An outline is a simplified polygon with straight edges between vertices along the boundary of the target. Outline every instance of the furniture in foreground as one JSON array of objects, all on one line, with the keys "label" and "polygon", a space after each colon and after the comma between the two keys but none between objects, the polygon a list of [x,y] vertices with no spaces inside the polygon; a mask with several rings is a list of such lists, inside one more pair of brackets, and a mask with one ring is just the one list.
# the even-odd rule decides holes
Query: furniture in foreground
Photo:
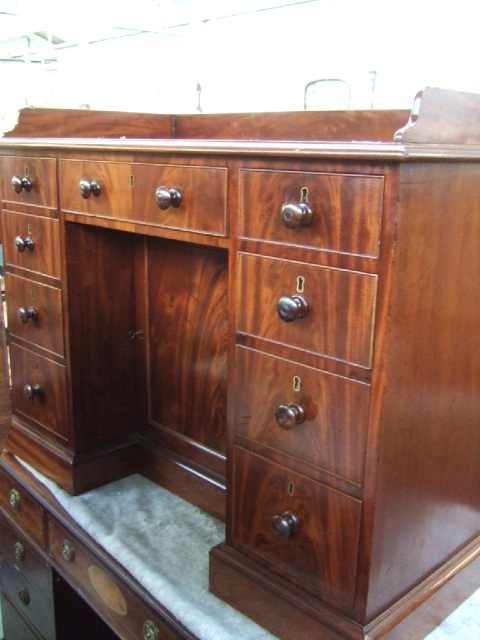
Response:
[{"label": "furniture in foreground", "polygon": [[[13,456],[21,459],[74,495],[138,472],[226,522],[226,540],[210,552],[210,590],[283,640],[380,638],[479,556],[480,485],[478,481],[480,394],[478,319],[480,291],[475,278],[480,266],[480,97],[430,88],[417,97],[411,117],[405,111],[169,116],[40,110],[22,111],[16,130],[0,141],[0,175],[13,415],[2,463],[6,486],[20,477]],[[74,587],[122,638],[193,636],[109,560],[107,579],[57,561],[64,537],[50,522],[42,491],[22,480],[38,520],[32,528],[8,511],[15,483],[2,498],[8,526],[32,539],[40,559],[47,557],[62,580]],[[98,601],[98,578],[109,609],[123,611],[123,600],[110,582],[118,579],[138,596],[125,608],[136,620],[121,627]],[[49,637],[5,591],[3,600],[40,636]],[[156,628],[141,632],[153,609]]]}]

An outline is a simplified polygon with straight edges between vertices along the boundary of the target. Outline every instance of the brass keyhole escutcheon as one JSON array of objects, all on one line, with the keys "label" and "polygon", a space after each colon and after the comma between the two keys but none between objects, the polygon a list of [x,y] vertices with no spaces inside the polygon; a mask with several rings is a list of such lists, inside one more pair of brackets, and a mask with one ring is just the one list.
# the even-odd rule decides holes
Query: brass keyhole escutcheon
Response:
[{"label": "brass keyhole escutcheon", "polygon": [[288,484],[288,495],[293,498],[295,491],[294,483],[290,481]]},{"label": "brass keyhole escutcheon", "polygon": [[293,379],[293,388],[294,392],[298,393],[300,391],[301,387],[301,378],[298,376],[294,376]]},{"label": "brass keyhole escutcheon", "polygon": [[305,279],[303,276],[299,275],[297,278],[297,284],[296,289],[297,293],[304,293],[305,289]]}]

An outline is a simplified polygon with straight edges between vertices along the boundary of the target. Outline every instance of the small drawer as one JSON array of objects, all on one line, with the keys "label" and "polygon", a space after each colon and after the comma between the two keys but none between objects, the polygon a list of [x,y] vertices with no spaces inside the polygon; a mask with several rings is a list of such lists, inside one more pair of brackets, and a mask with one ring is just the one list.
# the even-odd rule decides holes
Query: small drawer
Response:
[{"label": "small drawer", "polygon": [[10,346],[12,383],[12,409],[14,414],[46,432],[51,436],[56,435],[60,441],[65,442],[67,438],[67,401],[65,367],[50,359],[38,355],[12,342]]},{"label": "small drawer", "polygon": [[271,570],[284,574],[289,573],[292,578],[340,600],[348,605],[352,605],[355,591],[361,510],[361,501],[321,484],[237,447],[234,452],[234,486],[238,494],[235,504],[233,539],[245,553],[263,561]]},{"label": "small drawer", "polygon": [[48,525],[49,554],[59,566],[61,574],[65,576],[74,588],[84,593],[93,609],[115,630],[124,638],[129,639],[148,637],[157,637],[163,640],[178,640],[183,637],[166,623],[157,617],[154,612],[145,605],[143,601],[129,590],[121,581],[74,536],[56,521],[49,518]]},{"label": "small drawer", "polygon": [[1,608],[2,610],[2,622],[4,637],[9,639],[34,640],[42,640],[33,630],[10,602],[6,596],[2,594]]},{"label": "small drawer", "polygon": [[63,356],[64,350],[61,293],[60,289],[35,282],[25,278],[6,273],[5,278],[6,295],[8,300],[7,309],[9,333],[30,342]]},{"label": "small drawer", "polygon": [[130,163],[114,163],[93,161],[71,160],[65,160],[60,162],[60,177],[61,207],[63,211],[120,218],[130,218],[132,210],[132,168]]},{"label": "small drawer", "polygon": [[226,199],[227,169],[211,167],[94,162],[66,160],[61,162],[61,206],[65,211],[116,218],[142,224],[220,236],[226,236]]},{"label": "small drawer", "polygon": [[51,569],[46,565],[44,575],[40,578],[39,574],[34,576],[28,575],[6,561],[1,569],[3,589],[8,598],[35,629],[39,631],[40,635],[45,638],[55,638],[55,626]]},{"label": "small drawer", "polygon": [[29,537],[41,546],[44,544],[44,513],[42,507],[31,497],[29,493],[0,467],[0,506],[9,517],[18,524],[19,528],[26,532]]},{"label": "small drawer", "polygon": [[2,201],[55,209],[57,208],[56,170],[56,160],[52,158],[5,156],[0,159],[0,180]]},{"label": "small drawer", "polygon": [[267,340],[369,368],[372,362],[374,318],[377,284],[377,276],[296,262],[244,254],[239,254],[238,319],[238,331],[260,337]]},{"label": "small drawer", "polygon": [[227,169],[215,167],[135,164],[133,168],[135,186],[134,191],[134,218],[141,222],[171,229],[189,231],[218,236],[226,236],[226,209]]},{"label": "small drawer", "polygon": [[240,171],[240,224],[239,232],[242,237],[362,256],[378,257],[383,204],[384,176],[373,176],[290,171],[247,170]]},{"label": "small drawer", "polygon": [[236,434],[314,466],[359,485],[363,484],[367,427],[370,391],[369,385],[242,347],[237,347],[236,360],[237,381],[235,415],[235,428]]},{"label": "small drawer", "polygon": [[41,591],[48,590],[51,583],[49,566],[37,555],[23,534],[19,534],[4,518],[0,516],[0,544],[6,561],[20,572]]},{"label": "small drawer", "polygon": [[3,211],[3,234],[4,260],[7,267],[11,265],[18,268],[51,276],[57,279],[61,278],[59,230],[59,221],[55,219]]}]

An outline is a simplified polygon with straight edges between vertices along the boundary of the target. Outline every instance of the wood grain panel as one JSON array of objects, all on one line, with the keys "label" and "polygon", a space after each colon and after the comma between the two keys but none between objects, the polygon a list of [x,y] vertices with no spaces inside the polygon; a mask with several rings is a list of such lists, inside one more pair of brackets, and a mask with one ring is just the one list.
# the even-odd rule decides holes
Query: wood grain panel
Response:
[{"label": "wood grain panel", "polygon": [[[237,292],[238,318],[238,331],[258,336],[270,341],[291,346],[367,367],[371,367],[374,316],[377,276],[246,254],[239,254],[239,286]],[[282,296],[296,294],[299,277],[303,278],[304,290],[302,294],[308,304],[308,314],[291,322],[282,321],[277,312],[277,303]]]},{"label": "wood grain panel", "polygon": [[[284,452],[296,459],[321,468],[358,484],[363,482],[364,465],[370,389],[368,385],[245,348],[237,346],[236,363],[237,377],[235,419],[235,433],[279,451]],[[305,409],[306,414],[305,423],[296,425],[292,430],[281,429],[275,419],[275,412],[278,406],[297,403]]]},{"label": "wood grain panel", "polygon": [[[64,356],[64,348],[61,296],[61,290],[47,285],[41,284],[31,280],[8,273],[5,273],[6,293],[8,300],[7,311],[9,334],[38,345],[48,350]],[[31,318],[25,324],[19,319],[18,311],[21,306],[25,309],[34,308],[38,314],[38,318]]]},{"label": "wood grain panel", "polygon": [[[12,156],[5,156],[0,159],[0,184],[2,201],[18,203],[26,205],[57,209],[56,158],[44,158]],[[31,182],[31,190],[27,192],[24,188],[18,195],[12,188],[11,181],[14,176],[21,178],[28,177]]]},{"label": "wood grain panel", "polygon": [[[130,217],[132,209],[132,186],[131,179],[132,171],[130,163],[114,163],[93,161],[71,160],[62,160],[60,164],[60,194],[62,210],[111,217]],[[85,199],[80,195],[79,184],[81,180],[94,181],[100,183],[101,191],[99,196],[92,195]]]},{"label": "wood grain panel", "polygon": [[[226,236],[226,206],[227,172],[225,168],[204,167],[200,166],[159,165],[134,164],[132,171],[135,183],[133,216],[135,220],[168,228],[206,233],[219,236]],[[179,208],[170,207],[166,210],[160,210],[155,199],[156,189],[161,186],[178,189],[183,197]]]},{"label": "wood grain panel", "polygon": [[219,250],[151,240],[149,242],[148,269],[150,390],[151,421],[213,450],[221,452],[225,451],[228,320],[227,322],[227,255]]},{"label": "wood grain panel", "polygon": [[[45,274],[58,279],[61,277],[60,254],[59,225],[58,220],[50,218],[12,212],[4,209],[3,214],[3,241],[4,259],[6,267],[10,265],[26,271]],[[15,240],[18,235],[23,239],[30,237],[34,243],[34,250],[26,250],[21,253],[16,250]]]},{"label": "wood grain panel", "polygon": [[[355,584],[361,505],[360,501],[330,489],[323,485],[236,447],[235,452],[234,475],[235,509],[233,531],[234,540],[267,563],[276,572],[286,575],[296,583],[300,580],[349,604],[353,601]],[[294,513],[299,522],[298,531],[286,540],[280,540],[273,535],[270,528],[272,518],[287,511]]]},{"label": "wood grain panel", "polygon": [[[19,417],[42,431],[47,435],[63,442],[68,441],[67,399],[65,367],[51,360],[40,356],[12,343],[10,347],[12,382],[12,411]],[[24,388],[27,384],[33,386],[39,384],[42,391],[40,395],[29,398],[25,396]]]},{"label": "wood grain panel", "polygon": [[[247,238],[260,239],[272,242],[358,255],[377,257],[379,253],[379,235],[382,215],[384,180],[381,176],[348,175],[292,171],[254,171],[242,169],[240,173],[241,194],[240,209],[240,235]],[[298,204],[301,200],[303,190],[307,190],[308,203],[314,212],[310,225],[294,229],[287,228],[280,217],[283,204]]]}]

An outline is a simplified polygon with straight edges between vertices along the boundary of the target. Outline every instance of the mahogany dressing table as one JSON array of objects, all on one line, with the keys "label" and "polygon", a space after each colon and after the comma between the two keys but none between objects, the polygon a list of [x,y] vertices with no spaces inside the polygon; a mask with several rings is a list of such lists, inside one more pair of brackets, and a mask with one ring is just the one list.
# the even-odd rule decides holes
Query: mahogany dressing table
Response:
[{"label": "mahogany dressing table", "polygon": [[[417,96],[413,111],[319,112],[183,116],[33,109],[22,110],[16,127],[0,141],[0,175],[9,351],[12,382],[12,419],[0,466],[3,575],[15,576],[21,586],[10,592],[3,578],[2,611],[9,624],[19,624],[28,638],[75,637],[59,616],[55,598],[73,603],[63,618],[80,615],[101,629],[101,638],[191,638],[196,637],[70,519],[17,459],[26,463],[74,496],[138,472],[227,524],[225,540],[210,551],[210,591],[283,640],[380,638],[478,557],[480,528],[480,343],[479,320],[480,298],[480,96],[430,88]],[[28,601],[34,591],[44,594],[36,614]],[[33,561],[24,561],[18,543],[31,550]],[[72,590],[89,604],[87,613],[71,594]]]}]

